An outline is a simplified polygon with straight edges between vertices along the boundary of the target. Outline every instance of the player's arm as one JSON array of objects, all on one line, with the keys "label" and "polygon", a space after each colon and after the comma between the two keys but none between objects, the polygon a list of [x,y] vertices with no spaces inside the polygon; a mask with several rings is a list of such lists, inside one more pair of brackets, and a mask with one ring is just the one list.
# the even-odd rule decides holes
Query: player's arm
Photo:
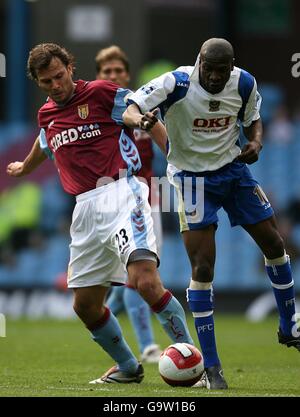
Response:
[{"label": "player's arm", "polygon": [[238,157],[238,161],[246,163],[251,164],[257,161],[259,156],[259,153],[263,147],[262,142],[262,137],[263,131],[262,122],[260,118],[257,120],[253,121],[249,127],[243,127],[243,130],[248,142],[244,147],[241,153]]},{"label": "player's arm", "polygon": [[151,112],[147,112],[144,114],[141,113],[139,107],[134,103],[129,105],[123,115],[123,120],[125,124],[129,127],[134,128],[138,128],[142,130],[148,131],[151,137],[165,155],[167,153],[166,149],[167,143],[167,133],[165,128],[163,124],[159,121],[157,117],[158,109],[156,109]]},{"label": "player's arm", "polygon": [[243,148],[241,153],[237,159],[241,162],[252,164],[258,160],[259,154],[262,148],[262,142],[263,128],[261,119],[259,113],[262,99],[257,89],[257,84],[254,78],[254,85],[247,104],[245,108],[244,116],[242,121],[243,131],[248,141],[248,142]]},{"label": "player's arm", "polygon": [[151,112],[149,111],[144,114],[141,113],[139,107],[135,103],[131,103],[127,108],[123,114],[123,120],[126,125],[131,128],[136,128],[147,131],[151,130],[158,121],[156,114],[158,113],[158,109]]},{"label": "player's arm", "polygon": [[40,165],[43,161],[47,159],[46,155],[43,151],[40,146],[39,136],[35,141],[31,150],[23,162],[18,161],[10,163],[7,167],[7,174],[14,177],[19,177],[24,176],[29,174]]},{"label": "player's arm", "polygon": [[152,129],[154,125],[158,122],[156,115],[159,110],[159,106],[168,99],[168,94],[173,93],[176,84],[174,76],[170,73],[167,73],[151,81],[147,84],[139,88],[135,93],[131,94],[126,97],[127,110],[123,114],[123,120],[126,125],[132,128],[137,128],[148,131]]},{"label": "player's arm", "polygon": [[167,133],[165,126],[159,121],[158,121],[149,132],[150,135],[152,139],[158,146],[160,148],[164,155],[167,155],[167,144],[168,140]]},{"label": "player's arm", "polygon": [[[174,75],[171,71],[158,77],[141,87],[127,98],[127,109],[123,115],[123,120],[126,125],[133,128],[138,128],[143,130],[147,130],[163,152],[166,155],[167,135],[164,125],[160,122],[156,116],[162,103],[165,103],[169,95],[174,92],[176,85],[176,80]],[[177,94],[179,100],[179,94]]]}]

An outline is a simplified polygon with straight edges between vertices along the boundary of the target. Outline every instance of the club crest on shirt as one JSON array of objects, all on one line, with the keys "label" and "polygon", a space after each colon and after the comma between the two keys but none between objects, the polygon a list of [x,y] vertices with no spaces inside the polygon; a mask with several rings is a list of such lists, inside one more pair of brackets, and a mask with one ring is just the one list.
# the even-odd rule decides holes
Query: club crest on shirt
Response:
[{"label": "club crest on shirt", "polygon": [[86,104],[78,106],[78,114],[81,119],[86,119],[88,117],[89,113],[89,109],[88,104]]},{"label": "club crest on shirt", "polygon": [[209,105],[209,110],[210,112],[214,112],[219,111],[220,107],[220,101],[212,100],[210,100]]}]

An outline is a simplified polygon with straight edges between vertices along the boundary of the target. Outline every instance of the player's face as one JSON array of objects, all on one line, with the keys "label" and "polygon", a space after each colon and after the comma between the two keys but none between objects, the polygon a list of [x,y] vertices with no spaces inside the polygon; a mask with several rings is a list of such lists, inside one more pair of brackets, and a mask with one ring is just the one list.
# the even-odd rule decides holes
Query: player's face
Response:
[{"label": "player's face", "polygon": [[71,64],[67,68],[59,58],[53,58],[47,68],[37,71],[37,79],[39,87],[52,99],[59,104],[63,104],[68,101],[71,97],[73,93],[74,89],[74,84],[72,78],[73,73]]},{"label": "player's face", "polygon": [[97,75],[97,79],[102,79],[111,81],[119,85],[124,88],[128,87],[128,86],[130,79],[129,73],[127,71],[123,62],[120,60],[114,59],[116,60],[111,60],[106,62],[102,65],[100,70]]},{"label": "player's face", "polygon": [[216,94],[221,92],[224,88],[226,84],[230,77],[231,72],[233,68],[233,63],[231,60],[227,61],[217,61],[209,60],[206,58],[200,58],[199,73],[200,83],[205,90],[212,94]]}]

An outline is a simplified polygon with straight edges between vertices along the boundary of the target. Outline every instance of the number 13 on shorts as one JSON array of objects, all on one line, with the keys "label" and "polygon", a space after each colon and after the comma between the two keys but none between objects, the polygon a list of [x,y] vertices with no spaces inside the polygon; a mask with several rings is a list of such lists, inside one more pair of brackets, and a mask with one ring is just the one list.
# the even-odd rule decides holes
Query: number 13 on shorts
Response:
[{"label": "number 13 on shorts", "polygon": [[129,243],[128,245],[129,240],[128,233],[127,235],[126,229],[123,228],[119,230],[119,231],[115,236],[116,242],[120,255],[124,254],[125,250],[129,247]]}]

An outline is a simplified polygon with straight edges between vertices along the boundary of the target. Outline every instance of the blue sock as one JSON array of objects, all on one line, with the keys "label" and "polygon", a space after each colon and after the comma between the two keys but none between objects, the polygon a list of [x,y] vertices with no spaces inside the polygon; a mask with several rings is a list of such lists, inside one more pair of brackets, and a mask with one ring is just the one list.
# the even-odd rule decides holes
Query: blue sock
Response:
[{"label": "blue sock", "polygon": [[154,343],[153,334],[151,324],[151,313],[148,305],[139,294],[136,290],[132,288],[126,287],[124,293],[124,303],[127,313],[134,328],[135,333],[138,340],[139,348],[141,353],[143,353],[144,349],[148,346]]},{"label": "blue sock", "polygon": [[117,363],[120,370],[122,371],[134,373],[138,366],[138,362],[128,345],[123,337],[121,329],[117,320],[107,307],[104,316],[90,329],[93,340],[101,346]]},{"label": "blue sock", "polygon": [[123,285],[121,286],[113,286],[110,293],[108,298],[105,304],[106,304],[112,313],[116,316],[124,309],[124,294],[125,286]]},{"label": "blue sock", "polygon": [[160,301],[150,308],[155,312],[158,319],[169,336],[173,342],[178,343],[188,343],[194,345],[193,339],[191,337],[187,325],[186,320],[185,313],[181,305],[175,297],[167,290],[164,295]]},{"label": "blue sock", "polygon": [[279,313],[280,319],[280,328],[285,336],[291,335],[292,328],[295,324],[295,321],[291,321],[296,318],[292,316],[296,315],[295,314],[295,295],[294,284],[291,272],[291,266],[290,268],[289,258],[287,257],[288,261],[281,265],[270,265],[272,262],[272,260],[266,260],[266,269],[272,285]]},{"label": "blue sock", "polygon": [[195,321],[195,326],[197,333],[203,356],[205,368],[220,364],[220,362],[217,351],[214,329],[213,308],[213,292],[212,288],[209,290],[194,290],[189,288],[187,291],[187,300]]}]

